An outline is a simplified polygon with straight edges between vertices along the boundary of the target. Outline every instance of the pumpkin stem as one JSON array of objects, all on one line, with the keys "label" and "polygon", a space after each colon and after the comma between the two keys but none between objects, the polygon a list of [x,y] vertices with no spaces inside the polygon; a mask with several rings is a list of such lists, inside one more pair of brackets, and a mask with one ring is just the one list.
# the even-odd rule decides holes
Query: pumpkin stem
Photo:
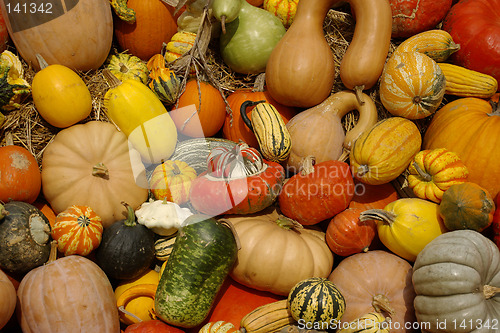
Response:
[{"label": "pumpkin stem", "polygon": [[483,286],[483,293],[486,299],[489,299],[493,297],[497,294],[500,294],[500,288],[488,285],[484,285],[486,286]]},{"label": "pumpkin stem", "polygon": [[300,173],[303,177],[304,176],[308,175],[314,172],[315,158],[314,156],[310,155],[308,156],[306,156],[302,161],[300,169]]},{"label": "pumpkin stem", "polygon": [[129,70],[127,66],[123,63],[120,62],[119,65],[121,74],[122,73],[127,73]]},{"label": "pumpkin stem", "polygon": [[57,255],[58,251],[57,252],[58,247],[58,243],[56,240],[52,240],[50,246],[50,251],[48,261],[44,264],[49,264],[53,262],[57,259]]},{"label": "pumpkin stem", "polygon": [[298,222],[285,216],[281,215],[280,215],[276,221],[276,224],[280,227],[289,230],[294,230],[303,229],[303,225]]},{"label": "pumpkin stem", "polygon": [[49,66],[45,59],[38,53],[36,54],[36,58],[39,64],[39,66],[41,70]]},{"label": "pumpkin stem", "polygon": [[106,68],[102,70],[102,73],[105,79],[108,84],[110,89],[115,88],[123,83],[107,68]]},{"label": "pumpkin stem", "polygon": [[135,226],[136,225],[135,212],[133,208],[128,204],[126,202],[122,201],[121,204],[124,205],[127,210],[127,218],[124,222],[125,225],[131,227]]},{"label": "pumpkin stem", "polygon": [[363,222],[363,221],[374,220],[381,221],[390,225],[392,225],[392,224],[397,216],[394,212],[389,211],[382,209],[370,209],[365,211],[360,214],[359,220]]},{"label": "pumpkin stem", "polygon": [[174,175],[177,175],[181,174],[181,171],[179,167],[176,163],[172,163],[172,167],[173,169],[172,171]]},{"label": "pumpkin stem", "polygon": [[386,296],[381,294],[378,294],[373,297],[371,306],[375,309],[376,312],[381,313],[383,314],[384,312],[388,314],[388,316],[392,318],[395,314],[395,311],[390,304],[389,300]]},{"label": "pumpkin stem", "polygon": [[358,177],[362,177],[368,173],[369,173],[370,169],[368,166],[369,165],[360,165],[358,168],[356,176],[357,175]]},{"label": "pumpkin stem", "polygon": [[109,179],[109,171],[107,167],[101,162],[93,166],[92,172],[92,176],[99,177],[105,179]]},{"label": "pumpkin stem", "polygon": [[428,182],[432,181],[432,176],[423,170],[422,169],[416,162],[413,162],[412,165],[415,169],[421,178],[426,182]]}]

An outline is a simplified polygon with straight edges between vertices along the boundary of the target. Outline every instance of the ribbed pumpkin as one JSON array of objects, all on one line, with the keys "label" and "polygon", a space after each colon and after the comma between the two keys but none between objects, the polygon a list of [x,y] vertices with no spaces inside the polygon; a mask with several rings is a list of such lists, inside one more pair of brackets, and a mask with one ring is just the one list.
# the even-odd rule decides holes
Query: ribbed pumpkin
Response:
[{"label": "ribbed pumpkin", "polygon": [[377,233],[377,226],[374,220],[359,221],[359,216],[364,210],[360,208],[349,208],[334,216],[334,217],[328,224],[326,232],[326,242],[333,253],[342,256],[348,256],[357,253],[366,252]]},{"label": "ribbed pumpkin", "polygon": [[356,140],[350,153],[350,164],[352,169],[352,173],[355,178],[364,183],[375,185],[387,183],[397,178],[408,166],[414,157],[420,150],[422,138],[417,126],[411,121],[402,117],[391,117],[379,121],[375,126],[365,132]]},{"label": "ribbed pumpkin", "polygon": [[[242,103],[246,101],[264,101],[273,105],[281,115],[285,124],[298,112],[295,108],[280,104],[273,99],[267,90],[261,91],[246,88],[235,90],[235,91],[228,95],[226,99],[231,111],[226,114],[226,118],[222,129],[224,138],[237,142],[241,140],[247,143],[250,147],[259,148],[259,144],[252,130],[246,126],[241,116],[241,112],[240,111]],[[247,115],[251,121],[252,108],[246,108]]]},{"label": "ribbed pumpkin", "polygon": [[114,24],[114,30],[116,38],[122,50],[127,50],[132,54],[146,61],[155,54],[160,53],[163,43],[169,41],[172,36],[177,32],[177,24],[172,14],[173,7],[160,0],[127,0],[127,6],[135,11],[136,19],[132,24],[115,17]]},{"label": "ribbed pumpkin", "polygon": [[469,172],[465,165],[454,152],[449,151],[445,148],[438,148],[430,150],[423,150],[416,154],[408,169],[410,174],[407,177],[408,185],[417,197],[439,203],[445,191],[452,185],[466,182]]},{"label": "ribbed pumpkin", "polygon": [[168,160],[155,167],[149,181],[151,191],[156,199],[164,199],[181,205],[185,203],[189,200],[189,194],[192,180],[196,178],[197,174],[194,168],[190,167],[186,162],[175,160]]},{"label": "ribbed pumpkin", "polygon": [[176,105],[169,113],[173,120],[177,128],[178,132],[190,137],[210,137],[215,135],[223,126],[226,115],[226,104],[219,90],[210,83],[192,79],[187,82],[184,90],[180,96]]},{"label": "ribbed pumpkin", "polygon": [[326,278],[312,277],[298,282],[291,290],[287,299],[288,306],[293,318],[300,322],[317,325],[324,330],[327,326],[340,320],[344,314],[346,305],[345,300],[342,294],[337,288],[334,283]]},{"label": "ribbed pumpkin", "polygon": [[25,275],[20,284],[18,290],[20,325],[24,332],[52,333],[57,332],[90,332],[117,333],[120,329],[119,318],[112,286],[106,275],[93,261],[78,255],[67,256],[56,260],[57,247],[54,242],[51,251],[51,256],[46,264],[32,270]]},{"label": "ribbed pumpkin", "polygon": [[380,79],[380,98],[383,105],[392,115],[404,117],[410,119],[420,119],[429,116],[435,112],[439,106],[444,96],[446,85],[446,79],[441,69],[433,59],[422,53],[416,52],[399,52],[396,50],[386,63],[385,67]]},{"label": "ribbed pumpkin", "polygon": [[491,104],[484,100],[477,98],[461,98],[448,103],[435,113],[425,133],[423,141],[423,149],[445,148],[456,153],[467,167],[469,171],[468,181],[473,182],[488,190],[491,196],[495,197],[500,190],[500,164],[495,162],[500,160],[500,149],[498,149],[498,134],[500,130],[500,113],[498,109],[493,110]]},{"label": "ribbed pumpkin", "polygon": [[0,269],[0,296],[2,300],[0,307],[0,329],[2,329],[8,322],[13,314],[15,310],[17,301],[16,294],[16,290],[13,284],[6,274]]},{"label": "ribbed pumpkin", "polygon": [[72,205],[57,215],[54,226],[51,233],[52,238],[57,241],[59,250],[66,256],[76,254],[84,256],[88,255],[91,251],[98,247],[101,241],[102,237],[103,228],[100,217],[93,211],[91,207],[87,206]]},{"label": "ribbed pumpkin", "polygon": [[474,183],[468,182],[453,185],[444,192],[441,203],[439,205],[439,213],[447,229],[451,230],[470,229],[480,232],[487,228],[492,223],[495,210],[495,204],[490,194],[482,187]]}]

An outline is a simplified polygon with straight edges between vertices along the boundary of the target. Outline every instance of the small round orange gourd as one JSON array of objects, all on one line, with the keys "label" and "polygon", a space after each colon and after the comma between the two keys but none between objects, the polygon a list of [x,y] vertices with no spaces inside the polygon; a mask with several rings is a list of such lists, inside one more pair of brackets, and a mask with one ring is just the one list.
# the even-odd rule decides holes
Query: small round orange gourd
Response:
[{"label": "small round orange gourd", "polygon": [[177,128],[179,133],[191,137],[210,137],[215,135],[222,127],[224,123],[226,115],[226,104],[219,90],[209,83],[192,79],[187,82],[185,89],[179,98],[177,105],[169,113]]}]

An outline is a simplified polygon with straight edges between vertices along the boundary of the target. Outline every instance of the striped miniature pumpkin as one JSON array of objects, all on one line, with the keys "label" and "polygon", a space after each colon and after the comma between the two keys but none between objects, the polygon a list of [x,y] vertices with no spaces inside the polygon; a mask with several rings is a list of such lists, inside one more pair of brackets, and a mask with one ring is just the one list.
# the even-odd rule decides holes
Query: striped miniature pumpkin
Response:
[{"label": "striped miniature pumpkin", "polygon": [[101,222],[101,218],[88,206],[72,205],[57,215],[55,221],[51,234],[52,238],[57,241],[58,246],[58,250],[66,256],[76,254],[84,256],[89,254],[93,250],[99,246],[101,242],[103,230],[103,226]]},{"label": "striped miniature pumpkin", "polygon": [[154,245],[156,258],[161,261],[167,261],[170,256],[171,253],[176,239],[177,233],[172,234],[166,237],[158,238],[160,239],[156,240]]},{"label": "striped miniature pumpkin", "polygon": [[222,321],[209,322],[204,325],[199,331],[198,333],[235,333],[240,332],[232,323],[225,321],[220,320]]},{"label": "striped miniature pumpkin", "polygon": [[441,69],[435,61],[431,58],[422,53],[416,52],[396,52],[388,60],[381,76],[380,91],[380,98],[383,105],[392,115],[404,117],[408,119],[421,119],[431,115],[437,110],[444,96],[446,87],[446,79]]},{"label": "striped miniature pumpkin", "polygon": [[296,13],[297,7],[299,0],[263,0],[263,8],[278,17],[283,24],[285,28],[289,28],[292,23]]},{"label": "striped miniature pumpkin", "polygon": [[297,283],[290,291],[287,300],[289,308],[294,319],[300,322],[318,325],[325,328],[334,323],[340,321],[344,313],[346,304],[343,296],[337,288],[334,283],[325,278],[315,277],[311,277],[303,280]]},{"label": "striped miniature pumpkin", "polygon": [[175,160],[168,160],[155,167],[151,176],[149,183],[151,191],[156,199],[159,200],[165,199],[168,201],[181,205],[188,202],[191,185],[191,183],[197,176],[196,170],[183,161]]},{"label": "striped miniature pumpkin", "polygon": [[339,333],[389,333],[390,331],[391,323],[390,318],[386,318],[384,315],[379,312],[370,312],[363,315],[351,322],[347,325],[342,325],[342,329],[337,332]]}]

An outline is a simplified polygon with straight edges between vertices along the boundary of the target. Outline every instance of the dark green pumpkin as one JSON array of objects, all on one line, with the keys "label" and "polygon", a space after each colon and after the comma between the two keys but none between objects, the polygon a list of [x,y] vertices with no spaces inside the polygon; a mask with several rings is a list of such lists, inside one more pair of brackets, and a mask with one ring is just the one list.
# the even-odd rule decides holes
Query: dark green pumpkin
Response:
[{"label": "dark green pumpkin", "polygon": [[302,325],[306,325],[315,329],[326,330],[332,325],[338,324],[344,313],[346,304],[343,296],[334,283],[325,278],[313,277],[298,282],[290,291],[287,301],[292,317]]},{"label": "dark green pumpkin", "polygon": [[45,216],[39,209],[32,205],[24,202],[16,201],[11,201],[3,206],[5,213],[3,213],[4,217],[0,219],[0,268],[5,271],[15,276],[19,276],[23,275],[32,269],[42,265],[48,260],[50,252],[50,239],[51,228],[48,220]]},{"label": "dark green pumpkin", "polygon": [[103,231],[102,239],[100,244],[96,251],[96,262],[106,274],[110,278],[121,280],[126,279],[132,279],[137,277],[147,270],[151,265],[155,258],[155,252],[154,248],[155,236],[154,232],[143,225],[136,223],[135,214],[133,208],[125,204],[128,211],[128,218],[114,223]]},{"label": "dark green pumpkin", "polygon": [[471,182],[460,183],[453,185],[444,192],[439,208],[439,213],[443,220],[444,224],[448,230],[461,230],[468,229],[480,232],[487,228],[492,223],[495,206],[493,199],[487,190],[475,183]]}]

